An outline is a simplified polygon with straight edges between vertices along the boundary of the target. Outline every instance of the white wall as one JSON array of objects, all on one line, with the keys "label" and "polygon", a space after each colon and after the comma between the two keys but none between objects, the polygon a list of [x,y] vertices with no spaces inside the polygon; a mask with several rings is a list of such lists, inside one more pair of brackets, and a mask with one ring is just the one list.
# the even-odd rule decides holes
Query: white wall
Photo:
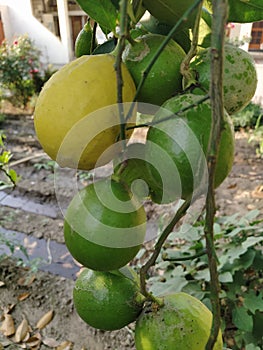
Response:
[{"label": "white wall", "polygon": [[28,34],[31,39],[34,40],[35,45],[41,50],[43,63],[50,63],[57,67],[63,65],[69,61],[69,56],[68,51],[58,38],[40,23],[32,14],[32,12],[30,0],[0,0],[0,8],[2,16],[2,20],[4,25],[4,30],[7,41],[12,41],[17,36],[24,34]]}]

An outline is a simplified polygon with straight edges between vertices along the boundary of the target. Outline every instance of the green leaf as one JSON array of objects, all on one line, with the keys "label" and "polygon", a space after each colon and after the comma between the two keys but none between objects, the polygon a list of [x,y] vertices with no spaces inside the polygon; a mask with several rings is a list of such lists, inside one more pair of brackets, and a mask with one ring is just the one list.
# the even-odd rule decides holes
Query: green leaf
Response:
[{"label": "green leaf", "polygon": [[166,282],[155,282],[149,289],[155,296],[159,296],[172,293],[179,292],[188,284],[188,282],[185,278],[177,276],[170,279]]},{"label": "green leaf", "polygon": [[[262,0],[228,0],[229,7],[228,20],[229,22],[246,23],[259,21],[263,20],[263,4]],[[205,0],[204,4],[205,8],[212,12],[212,0]]]},{"label": "green leaf", "polygon": [[250,247],[254,246],[258,243],[262,241],[263,241],[263,237],[249,237],[243,242],[242,243],[242,247],[246,249],[246,250]]},{"label": "green leaf", "polygon": [[253,318],[252,316],[248,314],[247,310],[243,307],[238,307],[233,310],[232,317],[233,322],[239,330],[242,330],[248,332],[252,332],[253,326]]},{"label": "green leaf", "polygon": [[228,283],[233,282],[233,278],[232,274],[228,271],[226,272],[225,272],[219,275],[219,281],[222,283]]},{"label": "green leaf", "polygon": [[261,292],[258,296],[256,296],[254,291],[250,291],[249,293],[245,295],[244,304],[244,305],[251,313],[255,314],[256,310],[263,311],[263,297]]},{"label": "green leaf", "polygon": [[254,344],[251,343],[251,344],[246,345],[245,350],[260,350],[260,348]]},{"label": "green leaf", "polygon": [[12,181],[15,183],[17,182],[18,178],[16,171],[12,169],[11,168],[8,172],[8,174]]},{"label": "green leaf", "polygon": [[100,26],[110,31],[111,31],[115,32],[116,22],[118,16],[118,12],[116,8],[111,1],[107,0],[77,0],[77,1],[79,5],[82,9],[85,12],[93,19],[97,22],[98,22]]},{"label": "green leaf", "polygon": [[231,22],[246,23],[259,21],[263,20],[263,4],[262,0],[230,0],[228,1],[229,5],[229,10],[228,21]]}]

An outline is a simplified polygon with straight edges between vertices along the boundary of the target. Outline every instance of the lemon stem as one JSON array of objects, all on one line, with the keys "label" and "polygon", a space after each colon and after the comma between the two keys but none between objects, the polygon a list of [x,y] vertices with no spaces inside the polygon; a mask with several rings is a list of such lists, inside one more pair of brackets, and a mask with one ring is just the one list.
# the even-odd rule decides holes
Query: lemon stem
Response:
[{"label": "lemon stem", "polygon": [[200,24],[202,9],[203,1],[198,5],[198,9],[194,25],[193,32],[193,37],[191,42],[191,46],[189,51],[182,62],[180,70],[183,77],[184,85],[184,89],[186,89],[193,84],[197,83],[195,77],[189,68],[192,58],[196,55],[197,51],[199,32],[199,28]]},{"label": "lemon stem", "polygon": [[127,8],[128,4],[128,0],[120,0],[120,28],[119,37],[116,50],[116,57],[114,67],[116,72],[117,88],[117,100],[118,108],[120,123],[120,139],[122,142],[123,151],[126,149],[126,132],[125,127],[126,125],[125,120],[125,116],[123,106],[123,82],[121,64],[122,66],[122,54],[125,47],[125,43],[127,34],[128,22]]},{"label": "lemon stem", "polygon": [[[151,70],[151,69],[163,50],[172,38],[174,34],[180,25],[185,21],[186,21],[189,16],[199,4],[203,2],[203,0],[196,0],[185,12],[183,15],[173,27],[166,37],[165,39],[156,52],[154,56],[153,56],[145,70],[143,71],[141,79],[137,87],[133,102],[137,101],[140,92],[143,86],[145,81]],[[127,115],[126,116],[126,121],[131,117],[133,110],[135,106],[135,103],[132,103],[129,110]]]},{"label": "lemon stem", "polygon": [[174,216],[167,226],[165,228],[161,234],[155,245],[153,253],[143,266],[141,267],[140,272],[140,276],[141,292],[143,295],[147,295],[150,296],[148,292],[147,293],[146,282],[146,278],[148,270],[154,265],[159,255],[163,245],[169,235],[172,231],[174,227],[179,221],[186,213],[191,203],[190,199],[184,202],[179,208],[176,212]]},{"label": "lemon stem", "polygon": [[221,322],[220,311],[220,301],[219,297],[220,289],[220,285],[218,277],[218,271],[217,267],[218,261],[216,254],[214,242],[214,220],[216,208],[215,202],[214,187],[215,172],[218,150],[219,142],[223,124],[224,113],[223,96],[223,66],[225,31],[225,27],[227,20],[228,0],[213,0],[212,5],[213,13],[211,47],[211,79],[210,88],[212,112],[212,126],[209,140],[207,161],[208,167],[208,191],[206,199],[206,210],[205,225],[204,229],[210,277],[210,298],[212,306],[213,319],[210,336],[206,345],[205,350],[212,350],[216,341],[220,327]]},{"label": "lemon stem", "polygon": [[93,52],[96,46],[96,38],[97,26],[97,22],[94,22],[93,27],[92,35],[91,50],[90,55]]}]

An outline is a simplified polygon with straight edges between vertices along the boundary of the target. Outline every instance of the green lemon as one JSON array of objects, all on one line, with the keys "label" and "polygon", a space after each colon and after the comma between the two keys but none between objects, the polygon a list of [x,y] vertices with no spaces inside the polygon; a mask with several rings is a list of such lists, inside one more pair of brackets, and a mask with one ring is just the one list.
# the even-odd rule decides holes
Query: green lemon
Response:
[{"label": "green lemon", "polygon": [[[60,166],[88,170],[105,164],[112,160],[122,149],[121,144],[116,142],[120,133],[119,112],[117,104],[117,91],[116,72],[114,68],[115,57],[109,54],[83,56],[67,64],[54,74],[44,86],[37,100],[34,115],[35,130],[39,141],[43,149],[52,159],[57,161]],[[122,67],[123,89],[123,102],[132,102],[135,94],[135,87],[132,77],[123,63]],[[136,107],[130,121],[135,123],[136,115]],[[128,112],[130,106],[124,105],[124,113]],[[100,157],[100,163],[97,162]],[[131,135],[130,131],[127,136]]]},{"label": "green lemon", "polygon": [[104,179],[89,185],[77,193],[73,198],[69,205],[65,216],[64,229],[65,242],[69,251],[75,259],[85,266],[94,270],[107,271],[117,269],[125,265],[134,258],[143,243],[146,231],[146,215],[143,206],[139,202],[123,184],[110,179]]},{"label": "green lemon", "polygon": [[[174,0],[143,0],[143,4],[148,11],[155,17],[161,21],[162,23],[166,23],[172,26],[174,26],[183,15],[184,15],[185,11],[189,9],[189,7],[193,5],[195,1],[193,0],[186,0],[182,1]],[[193,26],[197,10],[195,9],[188,18],[184,21],[182,26],[185,28],[189,28]]]},{"label": "green lemon", "polygon": [[[208,308],[198,299],[185,293],[181,292],[164,296],[164,305],[157,310],[150,307],[145,309],[136,322],[135,335],[136,350],[204,350],[209,337],[212,324],[212,314]],[[215,350],[223,350],[222,334],[220,330],[214,349]]]},{"label": "green lemon", "polygon": [[149,169],[155,165],[147,162],[146,153],[146,147],[144,143],[131,143],[127,148],[122,160],[125,159],[125,168],[122,163],[115,166],[115,172],[119,171],[120,167],[122,167],[122,171],[118,175],[123,182],[128,185],[132,192],[139,198],[144,199],[149,196],[155,198],[159,190],[159,186],[157,187],[157,191],[155,191],[156,187],[156,182],[161,183],[161,178],[158,173],[156,173],[157,179],[153,180],[152,175]]},{"label": "green lemon", "polygon": [[[173,27],[169,24],[160,22],[158,19],[151,15],[146,19],[142,21],[141,20],[142,27],[146,29],[149,32],[155,34],[166,35],[170,32]],[[190,48],[191,44],[189,29],[188,28],[184,28],[176,31],[173,36],[174,41],[175,41],[183,48],[185,52],[188,52]]]},{"label": "green lemon", "polygon": [[142,309],[144,298],[140,293],[138,284],[132,279],[126,276],[136,273],[126,266],[124,271],[115,271],[107,272],[93,271],[88,269],[84,269],[76,280],[73,292],[73,297],[74,305],[78,314],[86,323],[95,328],[105,330],[116,330],[124,327],[130,323],[136,320]]},{"label": "green lemon", "polygon": [[[76,39],[75,44],[75,55],[77,58],[82,56],[85,55],[89,55],[91,54],[93,49],[92,45],[93,35],[93,31],[91,26],[89,22],[87,22],[79,33]],[[95,46],[97,46],[97,41],[95,41]]]},{"label": "green lemon", "polygon": [[[138,96],[138,100],[145,103],[150,103],[156,105],[160,105],[174,94],[182,90],[182,77],[180,73],[180,65],[186,54],[179,44],[172,40],[171,39],[152,67]],[[141,80],[143,73],[151,60],[165,39],[165,36],[156,34],[147,34],[136,39],[134,44],[128,44],[125,49],[123,55],[124,62],[134,80],[136,86],[138,86]]]},{"label": "green lemon", "polygon": [[[151,184],[155,193],[152,194],[152,199],[158,203],[168,203],[180,198],[190,198],[193,194],[197,195],[207,189],[207,164],[206,159],[212,121],[212,114],[210,102],[206,101],[201,104],[197,104],[203,96],[196,95],[188,93],[174,97],[165,102],[152,120],[157,124],[150,127],[147,134],[146,151],[145,151],[150,164],[154,164],[154,167],[148,167],[151,174]],[[232,167],[234,156],[234,136],[233,127],[229,117],[225,112],[223,129],[220,140],[215,175],[215,187],[217,187],[222,183],[229,173]],[[182,111],[179,116],[173,115],[182,109],[193,105],[193,107],[183,112]],[[164,118],[168,119],[164,121],[160,121]]]},{"label": "green lemon", "polygon": [[[225,108],[229,114],[233,114],[243,109],[252,99],[256,90],[257,84],[257,74],[253,58],[249,53],[235,46],[229,44],[225,45],[224,56],[224,73],[223,77],[224,101]],[[210,60],[211,48],[208,48],[200,53],[191,64],[191,69],[197,72],[198,81],[204,89],[208,91],[211,79],[210,68]]]}]

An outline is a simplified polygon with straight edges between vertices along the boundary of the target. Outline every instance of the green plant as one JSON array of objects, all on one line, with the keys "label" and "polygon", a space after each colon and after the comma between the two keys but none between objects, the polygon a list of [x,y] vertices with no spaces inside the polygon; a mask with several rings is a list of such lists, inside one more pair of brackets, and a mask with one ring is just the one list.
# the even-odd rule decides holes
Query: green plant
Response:
[{"label": "green plant", "polygon": [[263,109],[261,105],[250,102],[243,110],[232,115],[231,116],[235,130],[239,130],[240,128],[244,128],[248,129],[252,128],[253,130],[256,126],[259,127],[261,126],[259,125],[263,125],[263,118],[262,120],[261,116],[263,113]]},{"label": "green plant", "polygon": [[6,149],[5,142],[4,142],[6,137],[2,130],[0,130],[0,171],[3,175],[4,176],[0,178],[0,190],[2,190],[6,188],[10,188],[14,187],[19,179],[15,170],[14,169],[10,169],[9,164],[10,160],[12,157],[12,153],[8,150]]},{"label": "green plant", "polygon": [[261,110],[262,112],[258,117],[253,133],[249,139],[248,142],[256,141],[258,144],[257,149],[256,147],[256,152],[258,156],[263,157],[263,110]]},{"label": "green plant", "polygon": [[[205,349],[212,350],[217,338],[221,322],[220,288],[218,274],[222,270],[220,252],[217,260],[216,250],[218,246],[216,226],[214,225],[216,208],[214,191],[217,160],[219,152],[220,138],[225,130],[224,113],[223,79],[224,73],[230,73],[228,91],[236,100],[229,107],[230,113],[248,103],[257,82],[253,63],[250,56],[232,46],[225,57],[225,33],[228,11],[228,0],[213,0],[212,6],[213,16],[205,16],[203,34],[199,37],[203,0],[176,1],[176,5],[183,9],[183,16],[176,19],[171,11],[165,11],[164,19],[158,16],[163,12],[160,6],[154,15],[164,22],[170,16],[172,28],[147,63],[140,72],[136,91],[132,88],[128,88],[130,93],[127,100],[127,70],[123,61],[125,49],[138,41],[132,34],[147,6],[154,4],[145,0],[100,0],[76,0],[90,18],[99,24],[105,34],[112,33],[113,38],[110,47],[117,42],[114,52],[108,55],[84,56],[67,65],[58,72],[43,89],[35,115],[36,130],[45,151],[64,166],[90,170],[97,166],[96,161],[101,150],[106,150],[110,146],[120,146],[116,152],[111,153],[104,163],[114,160],[116,153],[121,160],[112,176],[92,184],[75,195],[69,206],[64,226],[65,240],[73,256],[81,258],[82,262],[90,267],[90,261],[96,262],[91,268],[104,270],[118,267],[113,265],[114,259],[125,258],[125,264],[133,258],[141,238],[145,231],[140,231],[135,242],[133,233],[127,237],[134,243],[126,250],[122,250],[123,246],[129,242],[122,235],[138,224],[138,213],[141,208],[141,202],[136,196],[132,195],[128,184],[121,180],[121,174],[127,163],[125,157],[127,151],[126,132],[136,127],[151,126],[172,119],[177,119],[177,115],[153,122],[149,125],[126,125],[133,108],[129,108],[128,112],[123,107],[123,102],[133,102],[131,107],[136,107],[139,94],[151,77],[156,62],[167,46],[176,31],[185,25],[189,25],[191,45],[176,72],[182,75],[186,84],[184,88],[192,91],[197,84],[189,67],[193,59],[199,52],[199,43],[206,47],[211,41],[211,49],[206,51],[205,74],[206,86],[199,89],[201,97],[190,105],[182,108],[176,114],[193,110],[209,98],[211,102],[211,129],[207,133],[206,123],[202,126],[202,115],[198,115],[200,122],[200,128],[207,139],[207,146],[205,159],[208,172],[208,189],[206,197],[206,211],[205,222],[202,226],[202,239],[191,261],[200,258],[198,269],[189,269],[186,276],[184,266],[179,266],[181,285],[186,286],[192,280],[188,293],[197,291],[207,304],[211,301],[213,317],[211,331]],[[182,196],[185,199],[177,209],[168,225],[163,229],[150,255],[140,269],[140,292],[144,295],[151,307],[165,307],[165,299],[163,303],[150,292],[147,284],[150,268],[156,265],[160,252],[166,248],[172,231],[191,206],[191,198]],[[101,116],[101,106],[118,103],[117,113],[107,113],[107,118],[91,120],[83,117],[97,112]],[[119,198],[120,191],[108,191],[100,188],[102,181],[115,182],[115,187],[120,186],[128,196]],[[109,126],[106,122],[114,114],[117,124],[116,130],[108,145]],[[63,143],[64,152],[57,153],[63,140],[68,131],[75,135],[73,142]],[[245,250],[251,247],[250,242],[258,243],[257,237],[252,236],[248,242],[244,239],[240,244]],[[230,283],[235,271],[224,271],[222,283]],[[238,246],[233,243],[235,248],[228,249],[237,259],[243,256]],[[88,123],[75,133],[74,123],[84,119]],[[149,47],[143,45],[136,59],[140,59],[149,52]],[[79,155],[84,155],[83,159],[73,157],[75,143],[80,149]],[[174,338],[170,344],[163,344],[164,349],[175,350]],[[182,137],[186,144],[189,140],[187,131],[181,130]],[[93,138],[93,148],[86,147],[89,137]],[[116,252],[112,247],[113,240],[116,236],[118,245]],[[223,66],[227,60],[232,64],[228,72]],[[175,4],[175,1],[166,0],[160,4]],[[162,72],[158,72],[157,83],[162,80]],[[171,57],[168,67],[172,66],[176,57]],[[166,286],[162,283],[162,296],[166,291]],[[193,156],[193,163],[200,161],[198,157]],[[176,270],[171,262],[167,262],[173,271]],[[145,218],[143,214],[141,222],[145,226]],[[162,166],[163,170],[167,170],[167,163]],[[132,198],[138,205],[136,211]],[[231,313],[231,321],[237,320]],[[202,95],[206,87],[207,96]],[[120,205],[115,207],[115,199]],[[177,284],[173,284],[173,288],[179,288]],[[240,332],[244,329],[239,323]],[[240,54],[246,59],[240,60]],[[245,89],[240,85],[244,81]],[[131,218],[135,212],[135,221]],[[102,134],[97,133],[97,126]],[[180,250],[185,253],[183,245]],[[234,86],[230,82],[235,79]],[[192,148],[188,155],[192,156]],[[87,166],[84,161],[91,162]],[[95,187],[99,183],[99,191]],[[197,280],[191,276],[196,274]],[[95,108],[90,110],[87,106]]]},{"label": "green plant", "polygon": [[[13,258],[15,261],[17,266],[22,267],[27,267],[30,269],[30,273],[34,273],[38,271],[40,263],[42,264],[43,260],[42,258],[38,258],[30,259],[28,252],[26,248],[19,240],[15,238],[15,233],[13,236],[9,233],[7,238],[5,234],[2,233],[0,228],[0,262],[8,258]],[[15,257],[15,253],[19,250],[22,254],[23,255],[19,258]]]},{"label": "green plant", "polygon": [[40,161],[34,164],[34,167],[38,170],[44,169],[52,172],[53,173],[54,171],[54,167],[55,169],[56,162],[52,160],[42,159]]},{"label": "green plant", "polygon": [[49,68],[43,71],[40,61],[40,52],[36,47],[31,39],[26,35],[22,35],[17,38],[10,44],[4,40],[0,46],[0,87],[2,98],[10,101],[14,106],[25,107],[33,96],[40,91],[44,83],[49,77],[52,74]]},{"label": "green plant", "polygon": [[[262,225],[263,219],[258,218],[260,213],[257,209],[240,218],[238,214],[217,218],[214,225],[215,235],[215,242],[219,263],[219,279],[221,283],[220,301],[221,305],[221,314],[223,321],[222,329],[226,345],[230,346],[234,350],[243,349],[247,346],[262,347],[261,323],[263,318],[263,292],[262,288],[263,276],[263,256],[262,252],[263,242]],[[148,280],[151,292],[157,295],[178,291],[184,291],[200,299],[210,308],[209,271],[203,229],[204,221],[200,220],[194,225],[184,224],[176,231],[171,234],[163,248],[155,268],[155,275]]]}]

